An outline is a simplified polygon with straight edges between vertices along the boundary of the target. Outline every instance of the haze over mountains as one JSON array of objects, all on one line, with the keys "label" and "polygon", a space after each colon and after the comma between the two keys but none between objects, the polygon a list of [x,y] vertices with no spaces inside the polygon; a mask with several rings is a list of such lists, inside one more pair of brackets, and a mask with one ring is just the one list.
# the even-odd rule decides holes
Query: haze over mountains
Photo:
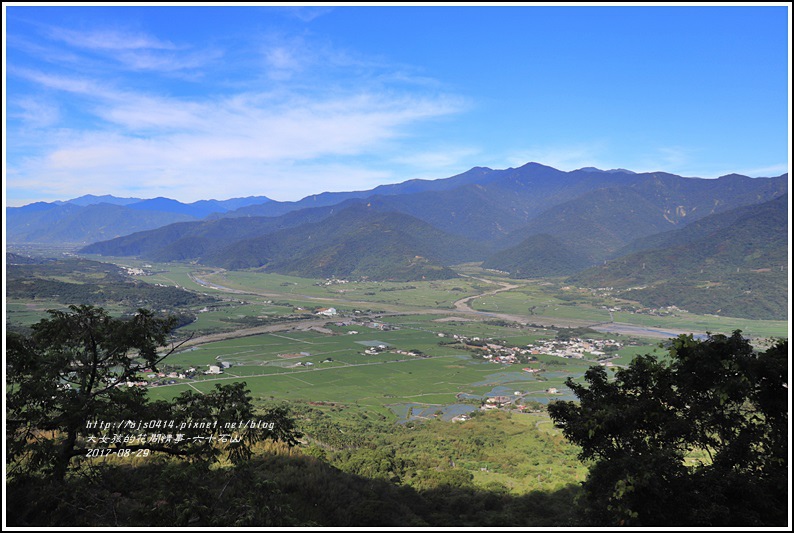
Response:
[{"label": "haze over mountains", "polygon": [[[610,286],[623,291],[633,287],[632,298],[671,306],[661,294],[682,290],[696,294],[684,281],[719,288],[708,295],[740,288],[764,299],[764,316],[786,316],[788,174],[767,178],[752,178],[733,174],[716,179],[688,178],[661,172],[637,173],[622,169],[605,171],[589,168],[566,172],[531,162],[523,167],[500,170],[478,167],[456,176],[437,180],[414,180],[364,191],[317,194],[295,202],[278,202],[262,197],[185,204],[162,198],[149,200],[85,197],[61,204],[37,204],[8,210],[8,242],[94,242],[81,249],[83,253],[113,256],[136,256],[155,261],[186,260],[231,269],[248,268],[308,277],[349,277],[388,280],[433,279],[457,275],[448,266],[463,262],[483,262],[483,266],[523,278],[580,274],[575,280],[585,286]],[[724,312],[718,298],[702,312]],[[783,298],[778,302],[767,294],[779,290]],[[644,263],[644,274],[628,274]]]},{"label": "haze over mountains", "polygon": [[225,201],[207,200],[186,204],[167,198],[144,199],[136,198],[121,198],[108,195],[85,195],[71,200],[48,203],[38,202],[19,207],[6,208],[6,218],[8,241],[16,243],[55,243],[86,244],[163,226],[177,222],[203,219],[211,214],[228,212],[255,203],[260,204],[271,200],[263,196],[230,199]]}]

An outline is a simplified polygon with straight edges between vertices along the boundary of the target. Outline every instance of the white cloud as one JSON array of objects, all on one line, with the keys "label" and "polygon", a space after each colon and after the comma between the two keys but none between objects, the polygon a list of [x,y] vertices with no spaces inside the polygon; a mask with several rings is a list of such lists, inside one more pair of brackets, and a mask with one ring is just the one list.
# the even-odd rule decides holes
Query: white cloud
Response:
[{"label": "white cloud", "polygon": [[[56,130],[42,130],[35,149],[29,142],[23,155],[19,134],[8,158],[9,192],[20,196],[25,191],[40,190],[43,196],[69,198],[88,193],[127,196],[169,196],[182,200],[255,194],[293,200],[324,190],[368,189],[386,181],[400,181],[414,176],[395,175],[405,170],[406,174],[436,170],[443,176],[457,172],[461,161],[476,150],[470,148],[426,149],[418,157],[406,162],[406,146],[427,122],[464,111],[470,105],[462,98],[443,94],[433,80],[410,80],[405,73],[411,69],[365,58],[302,38],[266,35],[235,50],[192,50],[146,34],[117,31],[80,32],[53,28],[48,35],[95,62],[88,70],[70,62],[60,64],[60,69],[37,70],[29,66],[13,65],[8,74],[23,79],[69,112],[57,115],[58,106],[39,108],[15,94],[19,118],[45,125],[75,119]],[[212,95],[191,88],[189,97],[180,95],[179,85],[161,84],[136,72],[180,73],[212,64],[226,53],[245,56],[247,70],[241,78],[239,65],[223,72],[222,84],[214,84]],[[137,73],[129,78],[119,66]],[[137,89],[140,80],[146,83],[147,91]],[[213,71],[200,72],[212,78]]]},{"label": "white cloud", "polygon": [[36,70],[16,68],[10,67],[8,73],[11,75],[15,75],[36,83],[46,88],[77,94],[86,95],[95,95],[101,97],[107,97],[110,95],[99,84],[90,79],[69,76],[44,73]]},{"label": "white cloud", "polygon": [[9,112],[11,117],[22,121],[25,127],[34,128],[44,128],[52,126],[56,124],[60,117],[60,110],[56,104],[31,97],[24,97],[15,101]]},{"label": "white cloud", "polygon": [[180,45],[140,32],[115,29],[78,30],[49,26],[43,30],[53,44],[44,46],[21,39],[14,40],[15,45],[31,54],[61,66],[69,65],[75,69],[85,71],[107,70],[109,66],[138,72],[148,71],[172,74],[204,68],[223,57],[223,52],[217,48],[198,49],[185,45]]},{"label": "white cloud", "polygon": [[279,70],[296,70],[300,67],[300,63],[292,52],[285,47],[281,46],[279,47],[275,47],[265,51],[266,61],[271,68]]},{"label": "white cloud", "polygon": [[125,51],[114,55],[115,59],[128,69],[138,71],[152,71],[168,73],[202,68],[224,56],[220,50],[211,49],[207,50],[187,53],[183,52],[169,52],[142,50]]},{"label": "white cloud", "polygon": [[289,7],[282,8],[287,14],[304,22],[310,22],[320,17],[333,11],[333,8],[327,7],[301,6]]},{"label": "white cloud", "polygon": [[61,41],[71,46],[85,49],[107,51],[148,49],[163,50],[175,50],[179,48],[174,44],[143,33],[129,32],[117,30],[74,30],[57,27],[50,27],[48,34],[51,39]]},{"label": "white cloud", "polygon": [[[209,197],[226,196],[232,182],[239,190],[237,194],[255,194],[244,190],[250,185],[262,187],[256,194],[275,195],[266,189],[282,190],[282,196],[295,200],[297,194],[317,192],[317,180],[291,180],[295,168],[307,169],[328,188],[346,189],[360,182],[368,188],[377,184],[372,179],[386,176],[383,170],[368,170],[365,165],[356,171],[337,159],[381,152],[387,154],[422,121],[459,112],[463,107],[462,101],[453,97],[361,92],[329,94],[314,98],[287,93],[239,93],[215,100],[188,100],[124,91],[89,80],[27,72],[23,75],[42,86],[74,94],[94,96],[86,110],[106,123],[100,131],[75,129],[42,139],[42,154],[11,165],[17,173],[14,183],[15,188],[59,191],[70,198],[80,192],[113,193],[107,189],[114,186],[118,195],[132,185],[147,190],[169,191],[180,199],[195,197],[195,191],[206,190]],[[448,153],[446,160],[436,154],[436,165],[448,164],[455,156]],[[321,159],[329,162],[327,167],[315,163]],[[345,169],[341,175],[327,169]]]}]

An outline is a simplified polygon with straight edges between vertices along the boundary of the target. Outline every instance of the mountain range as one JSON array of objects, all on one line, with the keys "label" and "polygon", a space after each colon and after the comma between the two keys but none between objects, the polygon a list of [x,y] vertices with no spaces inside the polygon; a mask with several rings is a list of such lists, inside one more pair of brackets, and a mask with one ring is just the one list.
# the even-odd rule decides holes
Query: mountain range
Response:
[{"label": "mountain range", "polygon": [[6,208],[6,229],[9,242],[17,243],[68,244],[87,244],[150,229],[158,228],[176,222],[199,220],[216,213],[224,213],[253,204],[260,204],[270,201],[267,197],[261,196],[223,200],[203,200],[187,204],[167,198],[144,199],[136,198],[121,198],[110,195],[85,195],[74,199],[49,203],[38,202],[19,207]]},{"label": "mountain range", "polygon": [[[81,253],[114,256],[136,256],[156,261],[190,261],[231,269],[249,268],[308,277],[351,277],[385,280],[433,279],[456,276],[449,266],[462,262],[482,261],[484,267],[507,272],[514,277],[572,276],[582,286],[611,286],[652,303],[667,302],[661,295],[674,292],[665,281],[688,279],[722,291],[747,290],[763,295],[780,288],[780,279],[787,277],[788,174],[760,179],[733,174],[714,179],[687,178],[663,172],[637,173],[623,169],[607,170],[588,168],[565,172],[536,163],[499,171],[479,166],[456,176],[435,180],[413,180],[363,191],[322,193],[292,203],[255,198],[185,204],[166,199],[143,200],[87,197],[59,205],[36,205],[8,209],[8,242],[76,236],[79,221],[84,241],[96,241],[82,248]],[[769,298],[768,309],[759,311],[763,316],[787,316],[786,305]],[[708,304],[708,312],[725,312],[727,294]],[[684,269],[653,270],[657,256]],[[646,278],[625,275],[643,263]],[[751,238],[752,246],[736,246],[731,238]],[[770,275],[743,277],[743,268]],[[114,223],[127,215],[127,230]],[[755,258],[736,265],[743,253]],[[110,226],[119,235],[107,240]],[[660,279],[650,279],[651,271],[657,272]],[[731,256],[724,247],[736,248]]]}]

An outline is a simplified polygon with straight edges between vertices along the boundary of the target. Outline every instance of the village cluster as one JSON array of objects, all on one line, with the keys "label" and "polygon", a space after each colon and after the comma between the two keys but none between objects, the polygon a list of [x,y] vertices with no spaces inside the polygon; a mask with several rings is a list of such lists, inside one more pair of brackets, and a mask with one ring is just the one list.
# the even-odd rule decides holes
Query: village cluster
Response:
[{"label": "village cluster", "polygon": [[[463,344],[469,349],[476,350],[481,357],[494,363],[509,364],[519,364],[533,361],[535,355],[550,355],[565,358],[583,359],[587,356],[601,360],[610,358],[612,354],[623,346],[620,342],[609,339],[589,339],[573,338],[569,340],[549,339],[543,339],[524,347],[506,346],[492,339],[481,339],[477,337],[467,337],[453,334],[454,339]],[[608,362],[604,364],[611,366]]]}]

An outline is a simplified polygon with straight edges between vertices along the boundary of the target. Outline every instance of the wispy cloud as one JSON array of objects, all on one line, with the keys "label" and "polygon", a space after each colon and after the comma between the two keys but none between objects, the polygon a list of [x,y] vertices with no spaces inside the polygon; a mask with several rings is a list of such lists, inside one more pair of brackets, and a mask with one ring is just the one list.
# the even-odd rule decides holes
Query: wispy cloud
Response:
[{"label": "wispy cloud", "polygon": [[37,43],[27,38],[13,37],[9,39],[10,45],[30,55],[61,67],[70,67],[76,70],[85,72],[110,71],[114,68],[138,72],[147,71],[173,74],[207,67],[223,57],[223,51],[215,47],[196,48],[191,45],[179,44],[141,32],[118,29],[95,29],[77,30],[54,26],[41,26],[40,31],[46,38]]},{"label": "wispy cloud", "polygon": [[299,6],[297,7],[290,7],[282,8],[288,15],[304,22],[310,22],[333,11],[333,7],[305,6]]},{"label": "wispy cloud", "polygon": [[55,125],[58,121],[60,117],[60,110],[56,104],[29,97],[26,97],[15,100],[9,112],[12,118],[22,121],[25,127],[37,129],[49,127]]},{"label": "wispy cloud", "polygon": [[175,50],[180,48],[169,41],[162,40],[144,33],[107,29],[82,31],[56,27],[50,27],[48,33],[49,37],[54,40],[61,41],[71,46],[91,50],[137,50],[141,49],[168,50]]},{"label": "wispy cloud", "polygon": [[[331,168],[345,165],[332,159],[395,149],[389,145],[410,134],[410,130],[421,122],[462,111],[463,103],[456,97],[381,93],[364,91],[328,94],[321,98],[293,93],[240,93],[213,100],[186,100],[120,90],[89,79],[64,77],[26,71],[21,75],[47,88],[93,98],[84,110],[106,125],[99,131],[75,130],[69,135],[50,140],[41,156],[28,159],[17,168],[16,186],[24,188],[45,187],[37,176],[45,176],[50,188],[75,191],[107,190],[110,175],[121,184],[135,183],[155,188],[187,191],[217,190],[219,181],[230,176],[241,190],[260,179],[289,174],[297,167],[314,169],[312,177],[329,176],[328,170],[317,172],[316,159],[331,158]],[[344,182],[349,183],[353,176],[382,177],[383,171],[361,168],[355,172],[345,166]],[[286,178],[292,191],[299,190],[294,179]],[[308,189],[318,190],[316,182]]]},{"label": "wispy cloud", "polygon": [[44,88],[82,95],[92,94],[91,95],[101,96],[108,91],[104,90],[101,84],[92,79],[66,75],[57,74],[53,74],[31,69],[10,67],[8,70],[9,75],[17,76],[35,83]]},{"label": "wispy cloud", "polygon": [[309,66],[309,62],[297,52],[296,48],[280,42],[279,44],[271,45],[265,47],[263,54],[269,77],[276,80],[285,80],[290,78],[295,74],[303,70]]},{"label": "wispy cloud", "polygon": [[[8,192],[37,190],[63,198],[91,192],[127,195],[131,187],[184,200],[235,195],[263,194],[285,200],[321,191],[373,187],[385,180],[397,181],[415,176],[420,162],[425,168],[460,171],[457,165],[475,148],[445,147],[429,148],[412,162],[405,159],[405,142],[419,136],[423,124],[465,111],[469,104],[462,98],[445,92],[430,78],[411,83],[408,67],[375,60],[300,36],[270,34],[239,41],[236,49],[195,50],[149,34],[117,30],[79,32],[71,29],[49,28],[48,39],[63,44],[63,48],[105,64],[85,69],[71,60],[59,62],[56,67],[12,65],[7,74],[15,80],[23,80],[33,93],[47,95],[49,106],[12,94],[18,122],[52,126],[60,118],[58,104],[68,109],[70,122],[58,129],[40,131],[37,148],[30,144],[23,156],[19,149],[7,162],[14,179]],[[215,83],[212,91],[183,90],[181,85],[165,85],[134,73],[141,71],[165,74],[195,71],[217,80],[217,67],[234,70],[228,82]],[[218,60],[228,53],[243,60],[250,73],[238,64],[228,67]],[[31,53],[47,52],[33,47]]]},{"label": "wispy cloud", "polygon": [[204,68],[223,57],[223,53],[219,48],[199,51],[182,53],[142,50],[128,51],[116,54],[114,58],[126,68],[136,71],[151,71],[167,73]]}]

